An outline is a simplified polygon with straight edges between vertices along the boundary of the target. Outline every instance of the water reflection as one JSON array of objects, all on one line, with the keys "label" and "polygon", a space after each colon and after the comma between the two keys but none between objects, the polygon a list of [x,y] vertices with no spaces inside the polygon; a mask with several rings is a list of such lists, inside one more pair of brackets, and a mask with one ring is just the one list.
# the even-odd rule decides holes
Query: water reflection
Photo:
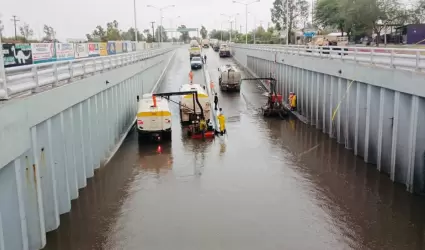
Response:
[{"label": "water reflection", "polygon": [[155,144],[147,145],[139,145],[140,165],[141,169],[146,172],[154,172],[158,174],[162,171],[165,173],[172,168],[173,165],[172,146],[171,142],[166,142],[164,143]]},{"label": "water reflection", "polygon": [[407,193],[402,185],[395,184],[385,175],[378,172],[375,165],[366,164],[362,159],[354,156],[352,151],[345,149],[344,145],[338,144],[322,132],[295,120],[282,121],[268,120],[269,137],[276,149],[281,151],[284,160],[293,163],[288,165],[295,171],[304,177],[311,197],[329,216],[331,223],[331,230],[338,234],[342,234],[345,245],[353,249],[425,249],[424,233],[425,217],[424,211],[425,207],[425,202],[423,198]]}]

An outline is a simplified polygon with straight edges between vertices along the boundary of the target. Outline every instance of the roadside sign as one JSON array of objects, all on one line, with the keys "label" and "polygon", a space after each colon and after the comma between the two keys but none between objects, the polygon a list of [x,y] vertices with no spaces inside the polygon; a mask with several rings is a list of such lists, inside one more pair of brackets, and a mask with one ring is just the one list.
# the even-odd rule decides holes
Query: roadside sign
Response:
[{"label": "roadside sign", "polygon": [[177,32],[185,32],[196,31],[199,29],[195,28],[179,28],[178,27]]}]

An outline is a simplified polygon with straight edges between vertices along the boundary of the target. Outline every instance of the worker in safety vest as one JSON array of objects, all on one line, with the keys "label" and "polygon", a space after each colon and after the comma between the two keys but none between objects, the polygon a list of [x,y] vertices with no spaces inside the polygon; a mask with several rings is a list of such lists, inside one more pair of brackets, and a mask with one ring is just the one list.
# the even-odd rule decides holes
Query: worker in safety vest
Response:
[{"label": "worker in safety vest", "polygon": [[212,82],[211,80],[210,84],[210,88],[212,92],[215,92],[213,80]]},{"label": "worker in safety vest", "polygon": [[292,111],[296,110],[297,98],[296,94],[294,92],[293,95],[291,99],[291,110],[294,110]]},{"label": "worker in safety vest", "polygon": [[192,69],[189,73],[190,84],[191,83],[193,83],[193,73]]},{"label": "worker in safety vest", "polygon": [[222,136],[226,131],[225,124],[225,117],[221,111],[219,115],[218,114],[219,127],[219,131]]},{"label": "worker in safety vest", "polygon": [[292,108],[291,104],[292,106],[292,102],[293,92],[290,92],[288,100],[288,103]]},{"label": "worker in safety vest", "polygon": [[202,133],[202,137],[206,136],[205,135],[205,133],[207,129],[207,124],[204,116],[201,116],[200,122],[199,125],[200,132]]}]

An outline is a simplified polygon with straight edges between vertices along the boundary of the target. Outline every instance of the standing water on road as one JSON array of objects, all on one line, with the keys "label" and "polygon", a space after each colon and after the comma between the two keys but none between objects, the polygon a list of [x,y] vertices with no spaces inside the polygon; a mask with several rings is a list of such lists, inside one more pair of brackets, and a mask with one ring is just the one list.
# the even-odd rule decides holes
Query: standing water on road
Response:
[{"label": "standing water on road", "polygon": [[[219,103],[227,119],[227,135],[213,141],[191,140],[185,138],[180,131],[178,105],[172,106],[173,116],[173,141],[159,146],[138,145],[137,133],[131,133],[109,164],[98,171],[85,188],[80,191],[80,198],[73,201],[71,213],[61,216],[61,225],[59,229],[48,234],[48,243],[45,249],[75,250],[84,249],[210,250],[326,249],[424,249],[424,200],[411,195],[376,171],[375,166],[368,165],[321,132],[294,120],[265,120],[257,110],[265,101],[261,88],[255,82],[244,82],[240,93],[219,93]],[[186,49],[179,49],[160,91],[177,91],[181,85],[188,82],[189,56]],[[231,59],[220,59],[212,49],[203,49],[208,58],[207,65],[212,79],[217,82],[218,76],[217,68],[224,63],[232,63]],[[202,70],[194,71],[194,83],[203,83]]]}]

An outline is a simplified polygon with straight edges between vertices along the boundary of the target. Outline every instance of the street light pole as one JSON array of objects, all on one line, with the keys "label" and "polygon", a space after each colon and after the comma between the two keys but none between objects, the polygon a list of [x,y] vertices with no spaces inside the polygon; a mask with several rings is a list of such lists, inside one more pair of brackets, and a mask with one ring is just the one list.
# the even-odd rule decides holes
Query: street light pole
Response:
[{"label": "street light pole", "polygon": [[147,5],[147,7],[149,7],[154,8],[159,10],[160,14],[160,28],[158,29],[159,35],[159,43],[162,43],[162,31],[163,33],[162,20],[163,20],[162,11],[170,7],[175,7],[175,5],[169,5],[159,8],[155,6],[151,5]]},{"label": "street light pole", "polygon": [[244,14],[246,14],[245,18],[246,20],[244,21],[246,21],[245,25],[245,29],[246,45],[248,40],[247,41],[248,30],[247,30],[248,28],[247,23],[248,23],[247,19],[248,15],[248,5],[250,5],[257,2],[260,2],[260,0],[256,0],[248,3],[241,2],[234,0],[233,1],[233,3],[237,3],[245,5],[246,9],[246,13]]},{"label": "street light pole", "polygon": [[286,20],[287,24],[286,31],[286,45],[289,45],[289,0],[286,0]]},{"label": "street light pole", "polygon": [[134,2],[134,7],[133,5],[134,11],[134,26],[135,26],[134,30],[135,34],[135,40],[137,44],[138,42],[138,36],[137,27],[136,8],[136,0],[132,1]]},{"label": "street light pole", "polygon": [[232,40],[232,28],[233,24],[232,26],[233,22],[234,21],[230,21],[230,36],[229,41],[231,44]]}]

